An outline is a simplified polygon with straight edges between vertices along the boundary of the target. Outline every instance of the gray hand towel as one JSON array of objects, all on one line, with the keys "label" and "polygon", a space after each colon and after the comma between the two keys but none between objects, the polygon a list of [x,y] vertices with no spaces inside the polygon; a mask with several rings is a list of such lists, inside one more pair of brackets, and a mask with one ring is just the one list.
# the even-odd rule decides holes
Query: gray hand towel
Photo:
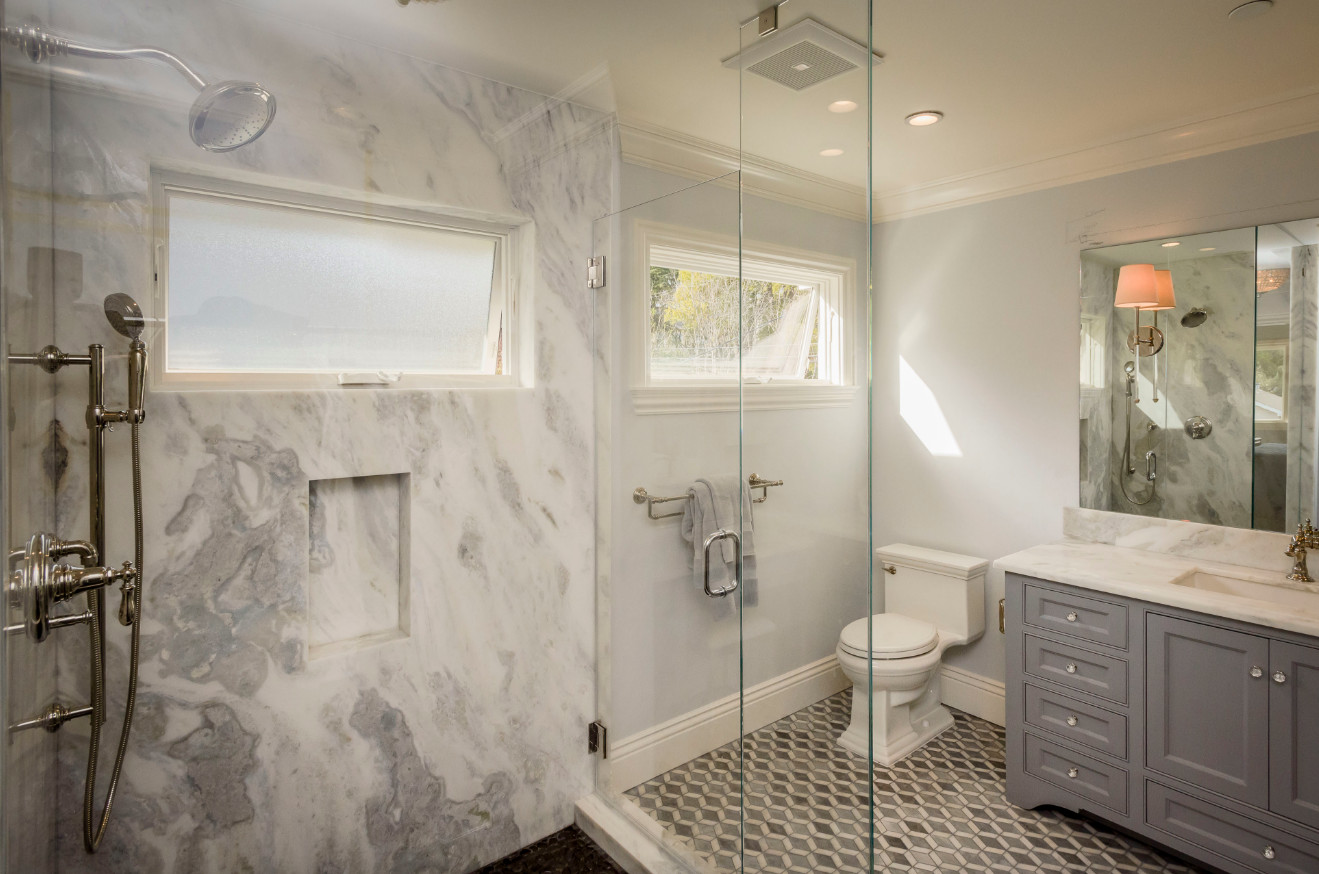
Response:
[{"label": "gray hand towel", "polygon": [[[752,506],[749,492],[737,476],[699,478],[688,491],[689,498],[682,521],[682,535],[692,546],[692,568],[694,584],[704,591],[704,544],[707,537],[721,528],[740,534],[742,541],[742,576],[740,591],[716,600],[724,605],[717,609],[725,615],[731,613],[739,602],[747,606],[756,606],[757,598]],[[733,580],[735,552],[731,539],[724,538],[711,548],[710,588],[715,589],[728,585]]]}]

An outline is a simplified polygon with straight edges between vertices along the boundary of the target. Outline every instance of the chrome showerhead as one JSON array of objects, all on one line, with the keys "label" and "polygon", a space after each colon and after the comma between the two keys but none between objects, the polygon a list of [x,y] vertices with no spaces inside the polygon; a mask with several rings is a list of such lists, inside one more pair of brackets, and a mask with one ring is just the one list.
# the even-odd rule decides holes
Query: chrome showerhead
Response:
[{"label": "chrome showerhead", "polygon": [[226,152],[250,143],[267,129],[275,115],[275,99],[270,92],[256,83],[231,80],[208,84],[197,72],[172,53],[152,47],[109,48],[84,44],[72,39],[51,33],[37,26],[0,27],[0,39],[18,47],[36,64],[54,57],[66,55],[99,59],[140,59],[158,61],[170,65],[200,92],[192,106],[189,121],[190,136],[197,145],[211,152]]},{"label": "chrome showerhead", "polygon": [[1124,366],[1124,370],[1129,376],[1134,374],[1135,368],[1135,363],[1132,361],[1127,361]]},{"label": "chrome showerhead", "polygon": [[119,333],[132,340],[138,340],[145,327],[145,319],[141,309],[135,300],[126,293],[113,293],[106,297],[104,303],[104,312],[111,326]]},{"label": "chrome showerhead", "polygon": [[1202,325],[1208,317],[1208,312],[1202,308],[1194,308],[1181,318],[1180,323],[1183,327],[1192,328]]},{"label": "chrome showerhead", "polygon": [[192,105],[189,118],[189,134],[197,145],[211,152],[225,152],[245,146],[264,133],[273,120],[276,109],[276,100],[270,92],[256,83],[231,80],[206,85]]}]

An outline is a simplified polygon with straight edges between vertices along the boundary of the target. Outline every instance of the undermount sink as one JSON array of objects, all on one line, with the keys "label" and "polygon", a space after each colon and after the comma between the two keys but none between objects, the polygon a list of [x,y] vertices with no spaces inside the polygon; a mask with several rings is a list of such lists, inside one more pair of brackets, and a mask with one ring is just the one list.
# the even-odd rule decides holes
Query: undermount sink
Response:
[{"label": "undermount sink", "polygon": [[1200,570],[1195,570],[1173,580],[1172,584],[1214,594],[1227,595],[1264,603],[1277,607],[1293,608],[1319,614],[1319,593],[1286,587],[1267,584]]}]

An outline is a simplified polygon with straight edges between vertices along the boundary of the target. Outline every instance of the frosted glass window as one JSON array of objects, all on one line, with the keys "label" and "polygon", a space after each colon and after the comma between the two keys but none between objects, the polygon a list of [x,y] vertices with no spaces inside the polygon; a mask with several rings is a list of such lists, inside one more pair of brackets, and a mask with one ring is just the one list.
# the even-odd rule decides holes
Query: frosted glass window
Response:
[{"label": "frosted glass window", "polygon": [[166,371],[200,373],[311,373],[373,371],[431,374],[499,374],[507,320],[500,258],[504,238],[500,234],[306,206],[171,189],[167,191],[168,226]]}]

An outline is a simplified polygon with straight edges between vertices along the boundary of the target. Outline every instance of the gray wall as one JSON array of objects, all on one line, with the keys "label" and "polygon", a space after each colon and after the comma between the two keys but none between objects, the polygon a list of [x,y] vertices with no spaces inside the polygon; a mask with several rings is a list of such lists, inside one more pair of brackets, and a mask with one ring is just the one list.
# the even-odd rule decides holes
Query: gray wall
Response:
[{"label": "gray wall", "polygon": [[[1061,508],[1078,502],[1078,402],[1077,363],[1079,250],[1083,247],[1319,216],[1319,135],[1313,134],[999,200],[880,224],[875,229],[875,541],[897,540],[992,558],[1062,536]],[[899,414],[898,357],[903,357],[933,392],[962,451],[961,457],[931,456]],[[1003,642],[996,630],[996,602],[1002,595],[1002,575],[993,571],[987,593],[987,634],[980,643],[946,657],[949,663],[995,679],[1003,677]]]}]

